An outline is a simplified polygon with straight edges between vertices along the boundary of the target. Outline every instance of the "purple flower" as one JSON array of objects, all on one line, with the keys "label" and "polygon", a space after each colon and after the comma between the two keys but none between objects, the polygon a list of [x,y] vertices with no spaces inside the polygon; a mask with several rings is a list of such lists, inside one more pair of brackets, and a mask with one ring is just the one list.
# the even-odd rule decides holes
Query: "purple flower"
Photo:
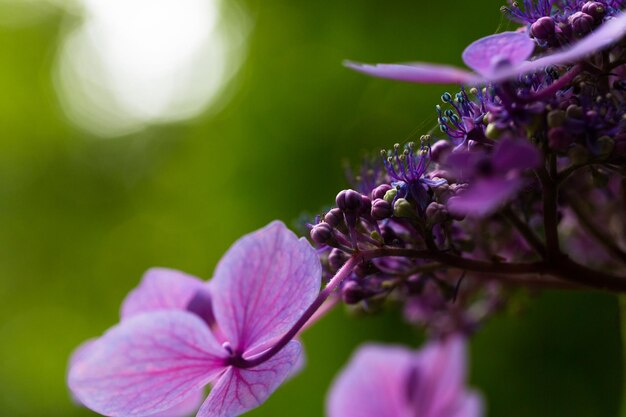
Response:
[{"label": "purple flower", "polygon": [[483,415],[482,401],[477,393],[469,391],[465,388],[466,357],[464,339],[459,336],[453,336],[441,342],[432,342],[420,351],[414,352],[399,346],[365,345],[356,352],[348,365],[333,383],[327,402],[327,417],[478,417]]},{"label": "purple flower", "polygon": [[280,384],[297,369],[302,359],[300,342],[291,341],[276,354],[260,364],[245,368],[245,362],[265,351],[296,322],[317,296],[320,288],[321,266],[315,251],[305,239],[299,239],[280,222],[273,223],[238,240],[221,259],[210,284],[171,270],[158,269],[149,271],[138,288],[130,293],[123,304],[121,323],[108,330],[102,337],[79,348],[71,360],[68,383],[72,392],[80,402],[98,413],[110,416],[135,417],[153,415],[182,415],[196,409],[201,401],[203,388],[210,383],[214,386],[197,415],[201,417],[229,417],[236,416],[263,403]]},{"label": "purple flower", "polygon": [[626,33],[626,14],[622,13],[608,20],[592,33],[572,45],[529,62],[536,43],[524,32],[505,32],[480,39],[469,45],[462,54],[463,62],[475,72],[449,66],[428,63],[394,64],[381,64],[371,65],[352,62],[347,62],[345,66],[372,76],[416,83],[441,84],[476,84],[488,81],[495,82],[515,77],[554,65],[570,64],[608,47],[621,39]]},{"label": "purple flower", "polygon": [[448,156],[446,164],[460,179],[468,182],[470,186],[448,200],[448,210],[455,215],[467,215],[475,217],[481,217],[491,214],[503,204],[513,198],[522,189],[526,182],[525,178],[521,174],[526,170],[535,168],[541,164],[541,155],[538,149],[530,143],[522,140],[503,139],[497,143],[490,155],[480,151],[455,152]]}]

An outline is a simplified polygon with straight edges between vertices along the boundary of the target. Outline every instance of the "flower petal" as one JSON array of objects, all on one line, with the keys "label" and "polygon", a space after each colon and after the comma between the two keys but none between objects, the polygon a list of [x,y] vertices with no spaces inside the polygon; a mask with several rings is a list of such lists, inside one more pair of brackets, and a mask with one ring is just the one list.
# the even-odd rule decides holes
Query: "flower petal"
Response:
[{"label": "flower petal", "polygon": [[[188,416],[196,412],[204,400],[205,398],[204,390],[200,389],[195,394],[191,395],[182,402],[169,409],[155,414],[151,414],[150,417],[183,417]],[[84,358],[88,358],[92,348],[98,345],[97,344],[98,339],[94,338],[83,342],[79,347],[75,349],[70,358],[69,365],[69,369]],[[79,400],[72,392],[72,400],[78,405],[82,405]]]},{"label": "flower petal", "polygon": [[424,63],[396,64],[379,64],[371,65],[347,61],[343,64],[349,68],[366,74],[371,76],[415,83],[430,84],[467,84],[475,82],[476,75],[468,71],[452,66]]},{"label": "flower petal", "polygon": [[202,388],[193,394],[188,397],[182,402],[164,411],[152,414],[148,417],[183,417],[190,416],[197,412],[199,408],[207,396]]},{"label": "flower petal", "polygon": [[466,215],[472,217],[484,217],[493,213],[502,205],[516,195],[524,185],[525,182],[523,178],[503,178],[496,177],[492,178],[478,178],[473,181],[467,189],[462,191],[457,195],[449,199],[447,204],[449,212],[456,215]]},{"label": "flower petal", "polygon": [[444,416],[456,415],[453,411],[466,408],[464,404],[465,396],[466,360],[466,344],[464,338],[460,336],[452,336],[444,341],[432,342],[422,349],[418,359],[421,381],[415,392],[415,403],[427,406],[422,411],[423,415]]},{"label": "flower petal", "polygon": [[291,374],[300,361],[301,347],[297,341],[291,341],[278,353],[267,361],[258,366],[248,369],[242,369],[231,367],[222,375],[198,413],[196,417],[235,417],[262,404]]},{"label": "flower petal", "polygon": [[360,348],[353,356],[349,363],[335,380],[327,398],[327,416],[332,417],[401,417],[414,414],[407,411],[409,405],[406,386],[414,353],[402,347],[374,345],[367,345]]},{"label": "flower petal", "polygon": [[532,72],[554,65],[561,65],[573,63],[587,56],[600,51],[617,42],[626,35],[626,12],[621,14],[607,21],[597,29],[590,34],[571,46],[564,48],[557,52],[545,56],[535,60],[522,63],[516,67],[504,69],[496,72],[487,77],[489,81],[495,82],[527,73]]},{"label": "flower petal", "polygon": [[462,54],[462,58],[466,65],[478,73],[484,76],[488,76],[492,74],[502,65],[509,67],[519,65],[531,56],[535,47],[535,43],[526,33],[516,32],[505,32],[492,35],[477,40],[472,43],[466,48]]},{"label": "flower petal", "polygon": [[226,352],[217,342],[204,322],[192,313],[171,310],[148,313],[132,317],[112,328],[94,344],[87,349],[70,368],[68,383],[73,393],[85,406],[101,414],[112,416],[137,417],[151,415],[171,408],[195,394],[225,368],[223,364]]},{"label": "flower petal", "polygon": [[208,291],[208,284],[204,281],[192,276],[176,270],[164,268],[152,268],[145,273],[139,286],[130,292],[122,303],[121,314],[122,319],[126,319],[135,315],[151,311],[167,309],[186,310],[190,302],[199,291]]},{"label": "flower petal", "polygon": [[495,148],[491,159],[493,162],[495,172],[506,173],[512,170],[524,170],[538,167],[541,163],[542,158],[541,153],[538,148],[526,140],[520,140],[504,139],[499,141]]},{"label": "flower petal", "polygon": [[221,329],[234,348],[242,352],[257,349],[287,331],[310,305],[319,293],[321,282],[321,265],[316,252],[306,240],[299,239],[280,222],[273,222],[267,226],[240,239],[229,249],[217,266],[214,277],[211,282],[214,298],[214,312]]},{"label": "flower petal", "polygon": [[482,398],[477,392],[471,392],[466,394],[455,404],[455,408],[445,415],[447,417],[480,417],[484,415],[484,406]]}]

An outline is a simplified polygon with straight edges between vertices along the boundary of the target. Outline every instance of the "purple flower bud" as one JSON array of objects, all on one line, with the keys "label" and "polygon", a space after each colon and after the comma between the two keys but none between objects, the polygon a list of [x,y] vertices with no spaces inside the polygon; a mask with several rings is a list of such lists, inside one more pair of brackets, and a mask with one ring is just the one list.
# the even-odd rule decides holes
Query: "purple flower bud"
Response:
[{"label": "purple flower bud", "polygon": [[554,36],[555,32],[555,24],[554,20],[550,17],[544,16],[546,17],[542,17],[532,24],[530,28],[530,32],[532,36],[540,40],[549,40]]},{"label": "purple flower bud", "polygon": [[342,299],[346,304],[355,304],[359,302],[364,299],[366,295],[365,292],[359,284],[356,281],[352,280],[344,283],[341,291]]},{"label": "purple flower bud", "polygon": [[361,195],[361,202],[360,211],[362,214],[366,214],[369,215],[372,208],[372,202],[370,198],[364,195]]},{"label": "purple flower bud", "polygon": [[323,245],[329,242],[333,237],[333,229],[329,224],[325,223],[319,223],[312,228],[310,235],[313,241],[319,245]]},{"label": "purple flower bud", "polygon": [[361,194],[353,190],[349,189],[348,190],[344,190],[339,193],[336,198],[336,204],[338,208],[345,212],[353,212],[358,211],[361,207],[362,202],[361,198]]},{"label": "purple flower bud", "polygon": [[585,3],[582,8],[582,12],[591,16],[598,22],[602,20],[606,14],[606,10],[605,5],[601,3],[596,1],[590,1]]},{"label": "purple flower bud", "polygon": [[381,220],[393,216],[393,208],[390,203],[383,199],[379,198],[373,202],[371,212],[372,217],[377,220]]},{"label": "purple flower bud", "polygon": [[333,271],[336,271],[342,267],[347,260],[347,256],[344,252],[340,250],[335,248],[330,253],[328,257],[329,266],[331,267]]},{"label": "purple flower bud", "polygon": [[440,140],[432,145],[430,153],[431,160],[438,163],[442,162],[445,157],[451,152],[453,147],[449,141],[444,140]]},{"label": "purple flower bud", "polygon": [[391,185],[387,184],[382,184],[374,189],[371,193],[371,196],[372,200],[381,199],[383,198],[387,191],[388,191],[393,188]]},{"label": "purple flower bud", "polygon": [[428,205],[426,210],[426,214],[428,221],[432,224],[437,224],[445,221],[448,216],[448,211],[445,205],[433,202]]},{"label": "purple flower bud", "polygon": [[395,201],[394,206],[394,215],[401,218],[404,217],[408,218],[412,218],[416,217],[416,211],[409,201],[403,198],[400,198]]},{"label": "purple flower bud", "polygon": [[574,34],[578,37],[583,37],[592,31],[594,26],[595,21],[593,17],[583,12],[576,12],[568,18],[570,24]]},{"label": "purple flower bud", "polygon": [[336,227],[341,223],[343,219],[343,215],[340,209],[336,208],[334,208],[324,215],[324,221],[330,225],[332,227]]},{"label": "purple flower bud", "polygon": [[565,151],[573,141],[572,135],[567,132],[564,128],[560,127],[557,127],[549,129],[548,134],[548,141],[550,148],[560,151]]}]

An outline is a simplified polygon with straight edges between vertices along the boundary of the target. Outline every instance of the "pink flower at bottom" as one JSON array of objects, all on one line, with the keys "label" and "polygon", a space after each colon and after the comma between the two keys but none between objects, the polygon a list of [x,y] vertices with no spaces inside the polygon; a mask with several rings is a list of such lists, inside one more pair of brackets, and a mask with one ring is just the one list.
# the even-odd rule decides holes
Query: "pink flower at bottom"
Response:
[{"label": "pink flower at bottom", "polygon": [[421,350],[416,352],[399,346],[388,346],[372,344],[361,347],[353,356],[350,362],[335,380],[327,399],[327,417],[479,417],[483,415],[482,401],[478,393],[466,390],[465,383],[466,360],[465,353],[465,340],[459,336],[453,336],[443,341],[431,342]]},{"label": "pink flower at bottom", "polygon": [[240,365],[270,348],[275,341],[293,326],[318,295],[321,282],[321,267],[317,254],[306,240],[299,239],[280,222],[273,222],[264,228],[243,237],[233,245],[221,260],[210,284],[173,270],[153,269],[147,273],[139,287],[131,292],[123,303],[121,323],[108,330],[102,337],[87,342],[77,349],[70,361],[68,384],[75,398],[87,407],[105,416],[136,417],[148,416],[175,417],[193,413],[202,402],[204,386],[212,384],[212,390],[198,412],[198,417],[235,417],[263,403],[302,363],[301,347],[299,341],[291,341],[276,354],[263,362],[247,369]]}]

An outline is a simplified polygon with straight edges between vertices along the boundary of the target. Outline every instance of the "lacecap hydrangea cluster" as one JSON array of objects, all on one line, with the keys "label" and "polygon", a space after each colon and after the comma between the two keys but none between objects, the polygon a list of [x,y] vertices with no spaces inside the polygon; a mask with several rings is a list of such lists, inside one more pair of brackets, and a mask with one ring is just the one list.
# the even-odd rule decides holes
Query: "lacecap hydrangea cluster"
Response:
[{"label": "lacecap hydrangea cluster", "polygon": [[278,221],[239,239],[221,259],[211,280],[205,281],[171,269],[153,268],[122,303],[120,322],[101,336],[84,342],[71,357],[67,383],[76,401],[102,415],[126,417],[164,416],[236,417],[260,405],[305,364],[299,334],[335,305],[341,303],[372,312],[388,302],[401,304],[407,321],[425,329],[429,340],[421,350],[375,344],[361,346],[330,388],[326,408],[328,417],[481,417],[485,408],[481,395],[465,386],[467,340],[491,314],[501,309],[517,288],[626,291],[626,14],[624,1],[526,0],[502,7],[503,14],[521,25],[516,31],[497,33],[471,43],[461,54],[468,69],[429,63],[371,65],[349,62],[345,65],[364,74],[408,82],[458,85],[456,91],[443,93],[435,109],[438,127],[413,142],[394,145],[363,165],[351,188],[338,192],[334,206],[309,224],[309,237],[299,238]]}]

